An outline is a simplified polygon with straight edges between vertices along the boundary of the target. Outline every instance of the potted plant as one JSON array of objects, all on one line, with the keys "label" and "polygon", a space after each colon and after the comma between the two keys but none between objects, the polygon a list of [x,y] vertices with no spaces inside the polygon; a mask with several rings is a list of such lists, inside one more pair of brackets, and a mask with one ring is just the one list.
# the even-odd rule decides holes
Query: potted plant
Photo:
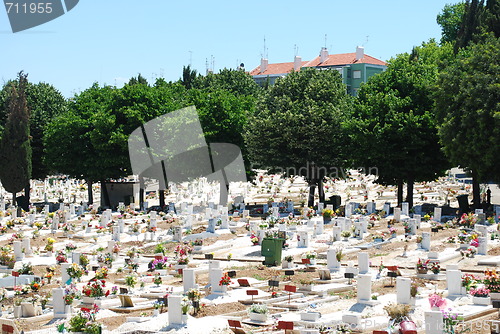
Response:
[{"label": "potted plant", "polygon": [[312,291],[313,285],[313,281],[310,279],[300,279],[299,281],[301,285],[301,290],[310,291]]},{"label": "potted plant", "polygon": [[388,315],[389,319],[389,322],[392,322],[397,325],[406,319],[411,311],[411,307],[410,305],[400,304],[389,303],[388,305],[384,306],[384,309]]},{"label": "potted plant", "polygon": [[315,265],[316,263],[316,261],[317,253],[313,251],[307,251],[303,257],[303,258],[308,259],[309,259],[310,266],[311,265]]},{"label": "potted plant", "polygon": [[334,211],[330,209],[323,209],[322,211],[323,221],[324,219],[324,224],[328,224],[330,223],[332,218],[334,215]]},{"label": "potted plant", "polygon": [[164,305],[162,301],[161,301],[158,300],[153,303],[154,308],[153,315],[154,316],[158,316],[160,314],[160,310]]},{"label": "potted plant", "polygon": [[85,271],[83,268],[83,267],[76,263],[72,263],[66,270],[68,275],[72,278],[70,279],[75,279],[79,281],[85,272]]},{"label": "potted plant", "polygon": [[71,332],[75,333],[79,333],[98,334],[102,332],[102,325],[96,321],[95,315],[98,311],[98,306],[94,304],[92,308],[83,308],[76,314],[71,317],[68,323],[69,328],[67,329]]},{"label": "potted plant", "polygon": [[416,269],[418,274],[426,274],[428,270],[429,260],[427,260],[423,261],[423,260],[419,258],[416,265]]},{"label": "potted plant", "polygon": [[289,255],[285,256],[283,261],[282,264],[282,268],[285,269],[292,268],[293,264],[293,256]]},{"label": "potted plant", "polygon": [[228,285],[231,283],[231,279],[226,271],[221,278],[219,282],[219,286],[221,287],[222,292],[227,292]]},{"label": "potted plant", "polygon": [[160,275],[159,274],[155,274],[154,278],[153,279],[153,283],[157,286],[159,287],[162,283],[162,279]]},{"label": "potted plant", "polygon": [[344,241],[348,241],[348,239],[351,235],[351,232],[347,230],[341,232],[341,237],[342,237]]},{"label": "potted plant", "polygon": [[472,300],[474,304],[479,305],[489,305],[491,304],[490,291],[489,289],[482,287],[476,289],[474,288],[473,288],[469,290],[469,294],[472,296]]},{"label": "potted plant", "polygon": [[100,299],[105,296],[107,297],[110,293],[109,289],[104,293],[105,282],[104,280],[94,279],[87,283],[87,285],[83,286],[82,291],[83,298],[83,303],[94,305],[92,304],[100,305]]},{"label": "potted plant", "polygon": [[134,288],[138,281],[137,282],[137,277],[133,275],[127,275],[125,278],[125,284],[132,289]]},{"label": "potted plant", "polygon": [[188,315],[189,310],[191,306],[190,303],[186,302],[182,302],[181,307],[182,316],[181,317],[181,322],[182,324],[186,324],[187,323]]},{"label": "potted plant", "polygon": [[248,309],[248,314],[251,320],[255,322],[266,322],[268,317],[269,310],[266,304],[252,304]]},{"label": "potted plant", "polygon": [[485,271],[485,276],[483,282],[486,288],[490,290],[490,296],[492,300],[500,300],[500,278],[497,273],[496,270],[489,270],[489,269]]},{"label": "potted plant", "polygon": [[435,262],[430,262],[428,266],[432,273],[436,275],[440,273],[441,269],[439,263]]}]

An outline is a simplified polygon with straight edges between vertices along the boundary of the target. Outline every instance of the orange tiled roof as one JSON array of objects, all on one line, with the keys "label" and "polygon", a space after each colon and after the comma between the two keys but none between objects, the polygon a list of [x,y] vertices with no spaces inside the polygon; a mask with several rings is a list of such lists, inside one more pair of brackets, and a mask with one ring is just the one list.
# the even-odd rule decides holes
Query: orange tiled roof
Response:
[{"label": "orange tiled roof", "polygon": [[[363,63],[376,65],[380,65],[387,66],[386,62],[380,60],[371,56],[365,54],[364,57],[357,61],[356,60],[356,53],[346,53],[342,54],[331,54],[325,62],[320,63],[320,58],[319,56],[308,62],[304,60],[301,65],[303,67],[332,66],[344,65],[358,63]],[[250,72],[250,75],[268,75],[288,73],[292,71],[294,67],[294,62],[288,62],[286,63],[280,63],[268,64],[266,71],[262,72],[260,70],[260,66],[259,66]]]}]

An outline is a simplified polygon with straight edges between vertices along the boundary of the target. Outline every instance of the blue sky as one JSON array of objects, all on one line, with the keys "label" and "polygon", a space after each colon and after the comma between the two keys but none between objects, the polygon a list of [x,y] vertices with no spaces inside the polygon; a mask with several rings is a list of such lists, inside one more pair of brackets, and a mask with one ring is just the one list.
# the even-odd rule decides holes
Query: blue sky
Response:
[{"label": "blue sky", "polygon": [[317,56],[325,43],[330,53],[354,52],[357,45],[365,45],[365,53],[386,61],[399,53],[410,52],[412,47],[432,38],[440,39],[440,28],[436,22],[436,16],[446,4],[459,1],[425,0],[417,1],[395,0],[375,0],[306,2],[273,0],[236,1],[104,0],[81,0],[77,6],[65,15],[47,23],[23,32],[13,34],[5,11],[0,6],[0,78],[2,82],[14,78],[21,69],[28,73],[31,82],[43,81],[52,84],[68,97],[91,86],[93,82],[120,86],[131,77],[141,73],[150,81],[152,77],[163,77],[168,80],[177,80],[181,75],[183,66],[190,63],[198,72],[205,73],[207,58],[210,64],[213,55],[216,72],[222,68],[234,68],[241,62],[248,71],[259,65],[264,48],[264,36],[266,40],[267,55],[270,63],[293,61],[296,45],[303,60],[309,60]]}]

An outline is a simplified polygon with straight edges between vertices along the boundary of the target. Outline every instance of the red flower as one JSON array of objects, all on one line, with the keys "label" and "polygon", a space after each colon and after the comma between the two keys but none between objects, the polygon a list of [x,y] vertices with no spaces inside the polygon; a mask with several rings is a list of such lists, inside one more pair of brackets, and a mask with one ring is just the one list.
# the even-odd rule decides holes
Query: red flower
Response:
[{"label": "red flower", "polygon": [[110,292],[108,289],[107,292],[105,294],[106,297],[108,297],[110,293]]},{"label": "red flower", "polygon": [[88,308],[86,308],[82,307],[81,310],[83,312],[90,313],[91,310]]}]

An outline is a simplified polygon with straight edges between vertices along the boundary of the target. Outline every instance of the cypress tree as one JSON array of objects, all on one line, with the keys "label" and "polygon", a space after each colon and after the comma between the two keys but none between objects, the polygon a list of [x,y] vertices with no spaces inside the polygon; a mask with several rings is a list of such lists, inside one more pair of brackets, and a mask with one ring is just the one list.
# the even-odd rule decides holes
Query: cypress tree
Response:
[{"label": "cypress tree", "polygon": [[[29,119],[29,112],[26,99],[27,75],[21,71],[18,75],[18,85],[11,85],[10,97],[8,100],[8,116],[0,143],[0,179],[4,188],[13,195],[13,203],[15,203],[15,194],[25,189],[29,193],[29,183],[31,176],[31,153]],[[23,209],[28,210],[28,203],[23,203]]]}]

